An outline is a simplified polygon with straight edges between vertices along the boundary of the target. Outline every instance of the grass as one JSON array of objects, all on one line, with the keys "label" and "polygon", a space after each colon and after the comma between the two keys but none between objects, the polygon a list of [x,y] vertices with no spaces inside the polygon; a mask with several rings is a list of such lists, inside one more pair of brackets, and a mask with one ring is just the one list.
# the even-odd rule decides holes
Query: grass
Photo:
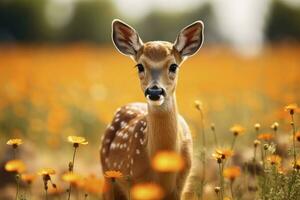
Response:
[{"label": "grass", "polygon": [[[273,199],[299,199],[300,182],[297,133],[300,115],[295,111],[292,115],[289,107],[285,112],[284,106],[293,102],[299,102],[299,61],[300,46],[283,45],[265,48],[261,55],[251,58],[243,58],[225,48],[219,47],[206,47],[196,56],[187,61],[180,70],[179,83],[176,94],[180,112],[187,120],[192,130],[196,155],[195,159],[196,166],[195,191],[199,199]],[[0,81],[0,141],[5,148],[5,142],[10,138],[22,138],[24,143],[18,148],[20,154],[13,149],[12,159],[22,159],[27,166],[27,172],[34,173],[46,165],[57,170],[50,178],[44,174],[41,179],[34,179],[29,188],[21,175],[16,182],[21,184],[17,194],[19,199],[39,199],[43,194],[44,187],[48,199],[73,199],[98,199],[107,189],[99,175],[98,147],[101,135],[106,125],[111,119],[116,108],[129,102],[145,100],[140,90],[137,75],[133,68],[134,63],[107,47],[93,47],[81,44],[67,47],[37,47],[19,46],[9,49],[4,46],[0,47],[1,54]],[[75,147],[73,153],[65,141],[68,135],[83,135],[91,143],[77,152]],[[229,130],[230,125],[241,124],[245,134],[235,134],[236,130]],[[68,171],[73,172],[76,178],[66,180],[62,180],[61,175]],[[200,116],[194,104],[195,99],[201,99],[202,104]],[[215,150],[232,150],[234,154],[230,157]],[[33,146],[33,157],[26,153],[28,146]],[[276,155],[280,156],[281,162],[269,162]],[[68,167],[66,163],[72,153],[74,157]],[[0,151],[0,158],[4,157],[4,147]],[[76,172],[73,171],[76,151]],[[18,184],[10,186],[15,190]],[[151,185],[146,188],[157,188]],[[4,191],[8,185],[0,189]],[[278,123],[274,129],[274,122]],[[162,192],[156,192],[162,196]]]}]

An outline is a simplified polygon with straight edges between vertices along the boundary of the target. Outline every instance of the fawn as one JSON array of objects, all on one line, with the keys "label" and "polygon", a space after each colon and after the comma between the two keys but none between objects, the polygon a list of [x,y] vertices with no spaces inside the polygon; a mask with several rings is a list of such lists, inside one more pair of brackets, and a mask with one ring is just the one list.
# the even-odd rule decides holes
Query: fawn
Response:
[{"label": "fawn", "polygon": [[[169,42],[161,41],[152,41],[143,43],[135,29],[120,20],[114,20],[112,23],[112,39],[115,46],[122,54],[129,56],[137,63],[136,67],[138,71],[138,75],[147,103],[131,103],[118,109],[115,114],[112,122],[108,126],[104,135],[100,152],[101,162],[103,171],[112,170],[117,170],[122,172],[125,176],[129,175],[132,186],[137,183],[148,182],[156,183],[162,187],[165,193],[165,199],[169,200],[184,199],[185,193],[188,194],[189,177],[188,177],[192,163],[192,140],[189,128],[183,117],[179,115],[177,108],[175,91],[178,77],[179,67],[186,58],[193,55],[201,48],[203,41],[203,32],[204,26],[202,21],[197,21],[181,30],[173,44]],[[184,158],[185,164],[185,168],[181,171],[177,173],[161,173],[154,171],[151,167],[151,160],[156,153],[163,150],[173,151],[179,154]],[[129,199],[128,190],[128,184],[125,180],[119,179],[113,185],[113,192],[108,192],[104,194],[104,199],[109,200],[114,199],[118,200]]]}]

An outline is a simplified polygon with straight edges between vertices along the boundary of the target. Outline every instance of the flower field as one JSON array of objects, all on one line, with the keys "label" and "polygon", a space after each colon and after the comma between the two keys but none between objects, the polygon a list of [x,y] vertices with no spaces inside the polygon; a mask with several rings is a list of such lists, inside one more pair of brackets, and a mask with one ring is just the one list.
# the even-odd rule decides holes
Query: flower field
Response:
[{"label": "flower field", "polygon": [[[86,44],[74,44],[65,46],[4,45],[0,46],[0,188],[0,199],[100,199],[102,193],[109,190],[102,178],[99,155],[100,138],[117,108],[129,102],[144,101],[134,62],[121,55],[110,46],[94,46]],[[187,61],[181,66],[177,91],[177,100],[180,112],[186,119],[192,131],[194,142],[194,158],[195,168],[193,172],[195,199],[300,199],[300,116],[300,83],[300,45],[279,44],[266,46],[259,55],[252,57],[244,57],[225,47],[205,47],[195,56]],[[157,185],[146,183],[129,189],[133,199],[163,199],[163,192]],[[157,169],[176,171],[183,167],[180,158],[172,157],[174,161],[166,168],[164,160],[171,156],[166,153],[157,162]],[[129,178],[117,171],[106,171],[105,176],[113,181]]]}]

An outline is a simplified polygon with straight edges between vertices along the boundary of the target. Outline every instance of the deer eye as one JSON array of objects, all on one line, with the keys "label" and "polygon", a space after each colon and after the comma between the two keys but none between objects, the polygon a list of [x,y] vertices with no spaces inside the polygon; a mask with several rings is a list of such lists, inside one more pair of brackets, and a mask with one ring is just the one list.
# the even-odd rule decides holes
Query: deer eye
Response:
[{"label": "deer eye", "polygon": [[145,67],[141,64],[137,64],[136,66],[137,68],[139,73],[141,73],[145,71],[144,68]]},{"label": "deer eye", "polygon": [[176,73],[178,66],[177,64],[171,64],[169,68],[169,72],[174,73]]}]

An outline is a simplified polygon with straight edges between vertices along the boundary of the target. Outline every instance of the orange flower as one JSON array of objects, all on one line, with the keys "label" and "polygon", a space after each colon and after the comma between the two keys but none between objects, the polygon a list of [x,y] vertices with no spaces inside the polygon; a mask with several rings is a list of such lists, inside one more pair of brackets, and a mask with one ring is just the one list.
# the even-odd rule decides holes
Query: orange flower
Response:
[{"label": "orange flower", "polygon": [[51,195],[60,195],[65,194],[66,190],[65,188],[59,187],[49,187],[48,189],[48,193]]},{"label": "orange flower", "polygon": [[100,194],[107,191],[107,186],[104,181],[103,179],[98,178],[93,175],[91,175],[82,180],[82,184],[78,185],[79,187],[83,189],[89,193]]},{"label": "orange flower", "polygon": [[22,139],[16,138],[12,139],[9,139],[6,144],[9,145],[13,146],[13,148],[17,148],[19,145],[23,144],[23,143]]},{"label": "orange flower", "polygon": [[123,174],[119,171],[112,170],[110,171],[106,171],[104,175],[106,178],[114,178],[112,179],[121,178],[123,177]]},{"label": "orange flower", "polygon": [[295,137],[298,142],[300,142],[300,131],[298,131],[297,133],[296,131]]},{"label": "orange flower", "polygon": [[245,128],[238,124],[235,125],[230,128],[230,131],[235,135],[233,136],[237,136],[244,133],[245,132]]},{"label": "orange flower", "polygon": [[73,184],[79,183],[77,182],[81,181],[82,177],[78,174],[72,172],[68,172],[62,175],[62,180],[65,180],[63,181]]},{"label": "orange flower", "polygon": [[298,105],[295,103],[291,104],[290,104],[286,106],[285,107],[285,111],[288,111],[292,116],[294,114],[297,109],[298,111]]},{"label": "orange flower", "polygon": [[5,170],[9,172],[23,173],[26,169],[26,167],[23,161],[19,160],[12,160],[8,161],[5,165]]},{"label": "orange flower", "polygon": [[88,142],[84,137],[76,136],[68,136],[68,141],[71,143],[73,143],[74,147],[78,147],[80,143],[82,145],[87,145],[88,143]]},{"label": "orange flower", "polygon": [[274,137],[273,134],[269,133],[261,133],[263,134],[259,134],[257,138],[261,140],[269,141],[270,140]]},{"label": "orange flower", "polygon": [[276,155],[271,155],[267,157],[267,161],[272,165],[280,165],[281,163],[282,158],[280,156]]},{"label": "orange flower", "polygon": [[163,172],[176,172],[181,171],[184,167],[185,163],[182,157],[182,156],[175,152],[169,151],[162,151],[160,152],[159,152],[153,157],[152,162],[152,166],[156,171]]},{"label": "orange flower", "polygon": [[153,183],[142,183],[140,184],[134,185],[131,190],[131,195],[133,199],[138,200],[159,200],[163,198],[164,197],[164,193],[163,189],[159,186]]},{"label": "orange flower", "polygon": [[232,167],[231,167],[224,169],[223,174],[224,177],[232,181],[233,181],[242,174],[241,173],[240,167],[234,166]]},{"label": "orange flower", "polygon": [[22,181],[27,182],[25,183],[30,184],[35,180],[36,176],[35,174],[33,174],[25,173],[21,175],[21,177]]}]

